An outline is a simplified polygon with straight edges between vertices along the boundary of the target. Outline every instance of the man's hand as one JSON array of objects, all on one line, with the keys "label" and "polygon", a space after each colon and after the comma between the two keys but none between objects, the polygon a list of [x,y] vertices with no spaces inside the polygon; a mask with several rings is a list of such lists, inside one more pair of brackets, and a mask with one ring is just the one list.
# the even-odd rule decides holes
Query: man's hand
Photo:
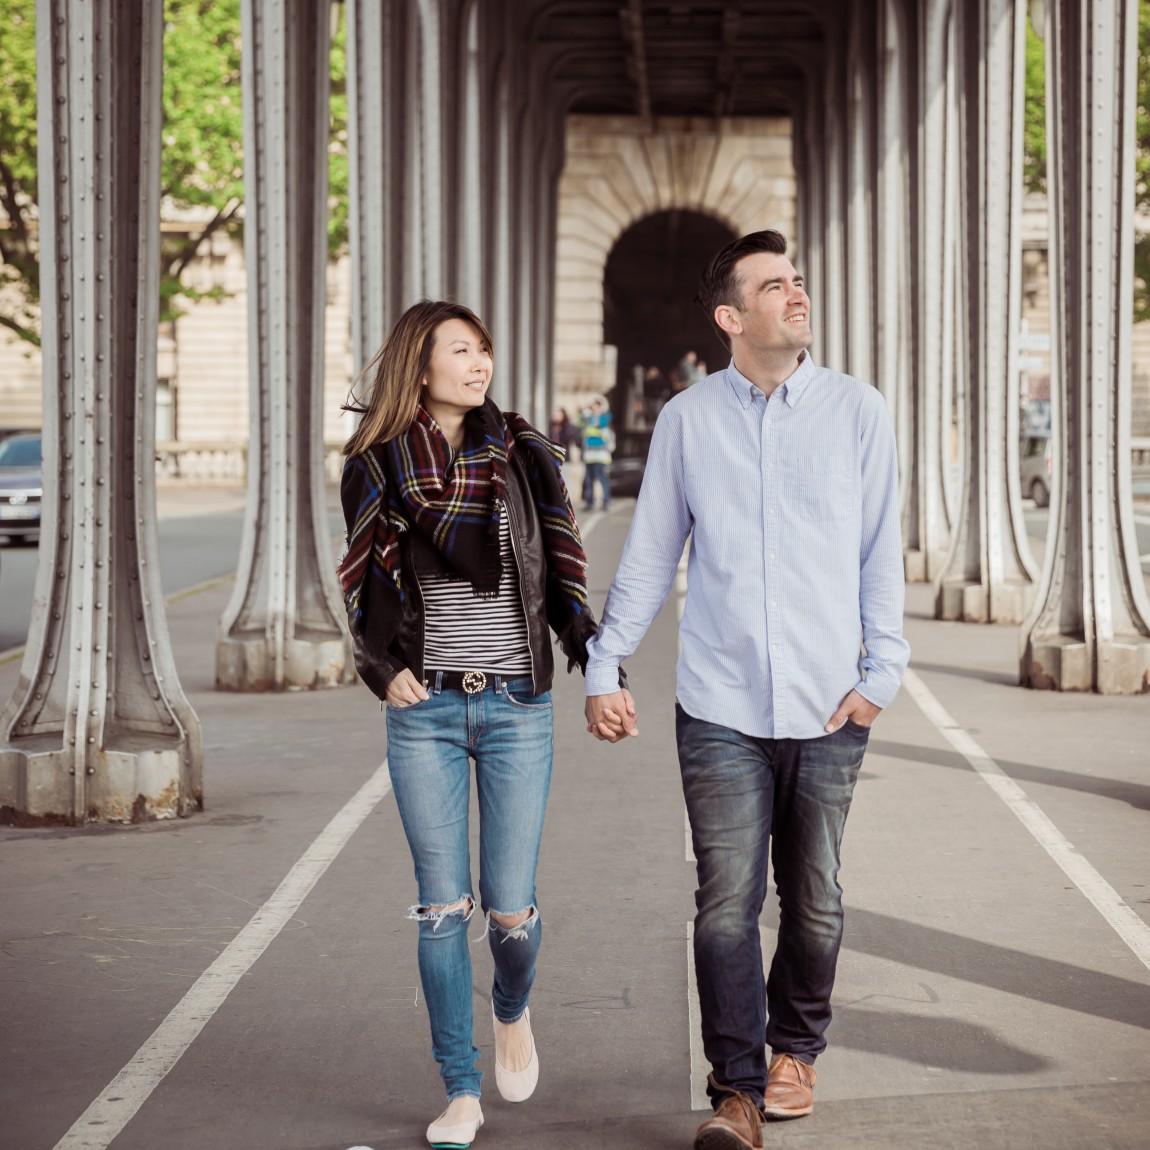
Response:
[{"label": "man's hand", "polygon": [[428,692],[408,668],[403,668],[389,683],[386,692],[386,701],[390,706],[401,709],[430,698]]},{"label": "man's hand", "polygon": [[882,710],[852,688],[825,726],[826,733],[833,733],[840,729],[848,719],[860,726],[869,728]]},{"label": "man's hand", "polygon": [[636,709],[630,690],[622,689],[610,694],[589,696],[586,701],[585,712],[588,732],[600,740],[615,743],[627,736],[637,736],[639,732],[636,723]]}]

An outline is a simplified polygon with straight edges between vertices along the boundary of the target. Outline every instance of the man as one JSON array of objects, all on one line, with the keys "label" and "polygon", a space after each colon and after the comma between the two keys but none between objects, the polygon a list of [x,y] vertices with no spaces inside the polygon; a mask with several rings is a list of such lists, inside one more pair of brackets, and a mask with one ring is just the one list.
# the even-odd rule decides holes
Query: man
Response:
[{"label": "man", "polygon": [[[670,400],[657,420],[640,497],[598,635],[589,645],[586,716],[589,731],[611,743],[637,731],[633,700],[618,684],[619,663],[635,650],[671,587],[683,545],[691,540],[677,679],[676,737],[698,872],[694,945],[705,1054],[712,1067],[707,1089],[715,1111],[696,1134],[696,1150],[742,1150],[762,1146],[761,1119],[797,1117],[812,1112],[816,1058],[824,1048],[843,919],[838,873],[843,829],[872,722],[895,696],[910,653],[901,631],[904,592],[895,443],[886,403],[872,386],[815,365],[810,356],[810,301],[776,231],[747,234],[718,253],[704,275],[699,297],[733,355],[729,366]],[[764,984],[758,920],[766,892],[768,848],[780,903],[778,944]]]},{"label": "man", "polygon": [[610,504],[610,465],[614,448],[614,432],[611,426],[612,417],[603,399],[596,397],[581,418],[582,441],[581,456],[585,466],[583,486],[583,510],[593,510],[595,485],[599,484],[602,494],[602,509],[608,512]]}]

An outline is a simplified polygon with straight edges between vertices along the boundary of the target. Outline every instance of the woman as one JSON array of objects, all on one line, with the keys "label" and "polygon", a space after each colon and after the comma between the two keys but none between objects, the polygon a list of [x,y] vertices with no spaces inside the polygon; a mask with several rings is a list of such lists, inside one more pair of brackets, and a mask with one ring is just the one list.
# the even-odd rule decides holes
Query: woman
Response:
[{"label": "woman", "polygon": [[505,1099],[524,1102],[534,1090],[540,1069],[527,1006],[543,929],[535,893],[535,874],[552,764],[551,626],[572,666],[586,667],[585,645],[596,626],[586,601],[585,556],[555,448],[519,416],[501,412],[487,396],[493,369],[492,338],[480,319],[463,305],[423,301],[404,313],[368,369],[372,382],[359,427],[347,443],[342,493],[349,545],[339,569],[361,678],[387,705],[388,760],[393,789],[414,862],[420,902],[408,914],[418,923],[420,975],[448,1105],[426,1130],[432,1146],[468,1147],[483,1122],[472,1022],[472,975],[466,926],[475,909],[468,848],[469,758],[474,759],[480,814],[480,904],[494,961],[492,999],[497,1087]]}]

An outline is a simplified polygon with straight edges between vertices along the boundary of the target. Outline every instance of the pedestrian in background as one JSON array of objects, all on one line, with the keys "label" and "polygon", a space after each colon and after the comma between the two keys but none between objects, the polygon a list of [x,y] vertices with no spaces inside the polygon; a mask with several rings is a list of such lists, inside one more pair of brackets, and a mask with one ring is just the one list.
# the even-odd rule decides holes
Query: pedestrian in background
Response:
[{"label": "pedestrian in background", "polygon": [[609,470],[615,444],[615,437],[612,425],[612,415],[603,399],[596,397],[581,417],[582,442],[581,455],[585,468],[583,487],[583,509],[588,511],[594,508],[596,484],[600,488],[603,511],[610,510],[610,475]]},{"label": "pedestrian in background", "polygon": [[[669,400],[657,421],[635,514],[598,634],[589,645],[586,718],[591,733],[612,742],[636,731],[635,702],[618,685],[619,662],[634,652],[672,586],[683,546],[691,540],[677,679],[676,738],[698,876],[693,941],[712,1117],[698,1128],[696,1150],[751,1150],[762,1146],[761,1119],[799,1117],[812,1111],[816,1059],[823,1050],[843,926],[839,863],[845,821],[873,722],[897,692],[910,653],[901,633],[904,591],[896,449],[891,420],[881,393],[868,384],[815,365],[810,356],[810,300],[777,231],[747,234],[718,252],[704,275],[698,296],[732,354],[731,365]],[[778,942],[765,983],[758,920],[767,888],[769,850],[780,904]]]},{"label": "pedestrian in background", "polygon": [[372,383],[359,427],[348,443],[341,491],[348,545],[339,569],[361,678],[386,704],[388,771],[414,865],[419,900],[407,916],[418,923],[419,973],[430,1020],[432,1043],[449,1105],[426,1129],[431,1145],[467,1147],[484,1121],[472,1015],[472,970],[466,927],[475,911],[468,838],[470,759],[474,759],[479,805],[479,898],[494,964],[492,1003],[496,1086],[507,1101],[524,1102],[535,1089],[540,1067],[528,1007],[542,935],[535,879],[552,766],[552,628],[572,665],[585,666],[587,639],[596,625],[586,599],[586,559],[554,447],[519,415],[501,412],[487,396],[493,369],[492,337],[475,313],[457,304],[423,301],[404,313],[371,363]]}]

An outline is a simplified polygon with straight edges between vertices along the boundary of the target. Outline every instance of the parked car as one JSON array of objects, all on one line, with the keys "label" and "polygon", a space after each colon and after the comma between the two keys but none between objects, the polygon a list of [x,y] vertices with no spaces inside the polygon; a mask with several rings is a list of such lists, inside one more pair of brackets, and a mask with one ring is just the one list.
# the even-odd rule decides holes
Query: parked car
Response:
[{"label": "parked car", "polygon": [[41,527],[41,505],[43,490],[41,446],[41,435],[32,433],[17,433],[0,440],[0,537],[7,537],[9,541],[38,535]]},{"label": "parked car", "polygon": [[617,433],[616,446],[609,471],[612,497],[637,496],[641,485],[652,434],[652,430],[625,430]]},{"label": "parked car", "polygon": [[1042,508],[1049,506],[1053,464],[1052,453],[1052,439],[1048,436],[1031,435],[1022,437],[1020,444],[1020,481],[1022,496],[1032,498],[1037,507]]}]

